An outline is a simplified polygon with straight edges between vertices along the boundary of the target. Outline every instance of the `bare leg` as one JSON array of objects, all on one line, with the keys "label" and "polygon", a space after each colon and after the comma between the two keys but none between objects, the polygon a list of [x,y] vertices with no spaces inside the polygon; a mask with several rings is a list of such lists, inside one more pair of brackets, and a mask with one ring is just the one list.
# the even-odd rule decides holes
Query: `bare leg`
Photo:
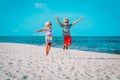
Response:
[{"label": "bare leg", "polygon": [[51,47],[52,46],[48,45],[48,54],[49,52]]},{"label": "bare leg", "polygon": [[46,51],[46,55],[47,57],[50,50],[51,46],[51,44],[47,44]]},{"label": "bare leg", "polygon": [[48,56],[48,44],[46,44],[46,56]]},{"label": "bare leg", "polygon": [[64,45],[63,48],[65,50],[69,49],[68,48],[68,46]]},{"label": "bare leg", "polygon": [[66,46],[66,50],[68,50],[68,46]]},{"label": "bare leg", "polygon": [[63,47],[64,51],[65,49],[65,44]]},{"label": "bare leg", "polygon": [[65,50],[69,49],[67,48],[69,47],[65,46]]}]

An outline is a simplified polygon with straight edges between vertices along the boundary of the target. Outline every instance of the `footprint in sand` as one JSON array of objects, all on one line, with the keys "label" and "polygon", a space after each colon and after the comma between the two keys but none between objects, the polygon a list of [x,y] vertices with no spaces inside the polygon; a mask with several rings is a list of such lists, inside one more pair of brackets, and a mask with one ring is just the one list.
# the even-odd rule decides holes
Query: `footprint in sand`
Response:
[{"label": "footprint in sand", "polygon": [[110,77],[109,76],[105,76],[106,78],[106,80],[110,80]]},{"label": "footprint in sand", "polygon": [[17,62],[18,66],[22,66],[22,60],[18,60]]},{"label": "footprint in sand", "polygon": [[9,77],[12,77],[13,76],[11,72],[5,72],[5,75]]},{"label": "footprint in sand", "polygon": [[13,64],[12,62],[8,62],[8,66],[9,64],[12,68]]},{"label": "footprint in sand", "polygon": [[71,70],[75,70],[74,66],[72,66]]},{"label": "footprint in sand", "polygon": [[56,68],[60,71],[62,71],[62,69],[60,68]]},{"label": "footprint in sand", "polygon": [[74,74],[75,77],[79,75],[75,74]]},{"label": "footprint in sand", "polygon": [[42,76],[39,76],[40,79]]},{"label": "footprint in sand", "polygon": [[51,71],[49,72],[53,73],[55,72]]},{"label": "footprint in sand", "polygon": [[62,76],[66,76],[64,73]]},{"label": "footprint in sand", "polygon": [[34,62],[29,62],[28,65],[30,65]]},{"label": "footprint in sand", "polygon": [[22,78],[23,80],[28,78],[28,76],[24,75]]},{"label": "footprint in sand", "polygon": [[64,64],[64,62],[61,62],[61,64]]},{"label": "footprint in sand", "polygon": [[18,69],[16,72],[19,73]]},{"label": "footprint in sand", "polygon": [[65,78],[69,80],[70,79],[67,75]]},{"label": "footprint in sand", "polygon": [[45,70],[41,70],[41,73],[45,72],[43,71]]},{"label": "footprint in sand", "polygon": [[1,61],[0,63],[0,68],[3,68],[4,66],[4,65]]},{"label": "footprint in sand", "polygon": [[99,78],[96,80],[105,80],[103,78]]},{"label": "footprint in sand", "polygon": [[119,79],[120,80],[120,73],[117,77],[117,79]]},{"label": "footprint in sand", "polygon": [[80,80],[77,78],[75,78],[75,80]]}]

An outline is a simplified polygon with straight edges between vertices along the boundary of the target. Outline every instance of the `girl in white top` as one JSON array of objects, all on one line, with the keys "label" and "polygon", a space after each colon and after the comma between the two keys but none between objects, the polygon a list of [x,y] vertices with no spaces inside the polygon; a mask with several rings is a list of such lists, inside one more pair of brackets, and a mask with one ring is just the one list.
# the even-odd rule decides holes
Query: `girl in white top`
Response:
[{"label": "girl in white top", "polygon": [[43,29],[36,31],[39,32],[46,31],[46,35],[45,39],[46,45],[46,55],[47,57],[52,44],[52,23],[51,22],[47,22],[46,21],[45,26]]}]

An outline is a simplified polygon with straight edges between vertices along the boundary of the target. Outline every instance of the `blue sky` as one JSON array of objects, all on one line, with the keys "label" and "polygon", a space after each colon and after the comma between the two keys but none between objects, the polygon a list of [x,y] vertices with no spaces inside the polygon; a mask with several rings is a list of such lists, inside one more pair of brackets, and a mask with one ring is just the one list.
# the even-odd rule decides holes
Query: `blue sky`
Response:
[{"label": "blue sky", "polygon": [[120,1],[118,0],[0,0],[0,36],[44,36],[45,34],[44,32],[40,33],[35,33],[35,31],[40,29],[44,27],[44,23],[49,20],[52,22],[53,26],[53,35],[56,36],[62,36],[62,29],[57,23],[55,19],[55,16],[59,16],[59,17],[62,23],[64,17],[68,17],[70,20],[71,23],[80,17],[83,17],[84,19],[84,20],[78,23],[71,28],[71,35],[74,36],[120,36]]}]

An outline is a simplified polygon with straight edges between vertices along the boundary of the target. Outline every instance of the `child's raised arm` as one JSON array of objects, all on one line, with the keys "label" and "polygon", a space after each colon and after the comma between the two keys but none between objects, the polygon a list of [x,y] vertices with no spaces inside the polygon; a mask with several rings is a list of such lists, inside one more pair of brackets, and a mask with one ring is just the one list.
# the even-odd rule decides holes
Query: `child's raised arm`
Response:
[{"label": "child's raised arm", "polygon": [[35,31],[37,32],[41,32],[46,30],[46,27],[43,28],[43,29]]},{"label": "child's raised arm", "polygon": [[75,24],[82,20],[84,19],[81,17],[80,18],[72,23],[73,26]]},{"label": "child's raised arm", "polygon": [[60,26],[62,27],[63,25],[60,21],[58,16],[56,16],[56,19]]}]

